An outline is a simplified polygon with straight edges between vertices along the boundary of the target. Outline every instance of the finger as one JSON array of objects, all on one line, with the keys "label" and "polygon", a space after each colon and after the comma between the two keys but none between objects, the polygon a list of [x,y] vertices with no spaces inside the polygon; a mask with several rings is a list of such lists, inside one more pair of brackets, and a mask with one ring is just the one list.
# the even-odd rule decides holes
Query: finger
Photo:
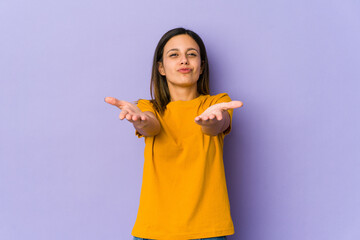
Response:
[{"label": "finger", "polygon": [[211,120],[215,118],[216,117],[215,114],[210,114],[208,118],[210,119],[208,120]]},{"label": "finger", "polygon": [[219,121],[221,121],[223,118],[223,113],[221,112],[216,112],[215,115],[216,115],[216,119]]},{"label": "finger", "polygon": [[212,119],[206,122],[206,124],[211,125],[213,125],[215,123],[220,122],[215,118],[213,119]]},{"label": "finger", "polygon": [[133,114],[132,116],[132,120],[135,121],[142,121],[146,120],[146,116],[142,116],[138,114]]},{"label": "finger", "polygon": [[122,121],[128,113],[128,111],[124,110],[120,112],[122,113],[119,114],[119,117]]},{"label": "finger", "polygon": [[204,121],[204,115],[200,115],[196,117],[195,118],[196,123],[197,122],[201,122]]},{"label": "finger", "polygon": [[230,101],[232,102],[227,102],[223,104],[222,108],[223,110],[232,109],[239,108],[243,106],[243,102],[239,101]]},{"label": "finger", "polygon": [[117,102],[119,100],[113,97],[105,97],[104,101],[110,104],[115,105]]},{"label": "finger", "polygon": [[142,112],[140,111],[139,115],[141,120],[144,121],[150,120],[153,116],[152,114],[146,112]]},{"label": "finger", "polygon": [[125,116],[127,120],[132,120],[132,115],[133,117],[132,113],[127,113],[129,114],[125,114],[127,115]]},{"label": "finger", "polygon": [[204,116],[199,116],[200,119],[204,121],[210,120],[208,119],[210,118],[206,115],[202,115]]},{"label": "finger", "polygon": [[205,122],[203,120],[199,118],[200,119],[195,120],[196,123],[201,125],[202,124]]},{"label": "finger", "polygon": [[134,121],[136,121],[140,119],[140,116],[136,115],[133,115],[131,120]]},{"label": "finger", "polygon": [[194,122],[201,126],[205,126],[213,124],[213,123],[218,120],[214,119],[211,120],[207,119],[209,120],[204,120],[200,119],[200,120]]},{"label": "finger", "polygon": [[200,118],[199,118],[195,120],[195,124],[196,123],[199,125],[203,125],[207,122],[205,121]]},{"label": "finger", "polygon": [[141,120],[139,119],[135,120],[132,119],[128,121],[134,124],[140,124],[141,122]]},{"label": "finger", "polygon": [[104,99],[105,101],[106,102],[119,108],[122,109],[123,106],[127,103],[128,103],[128,102],[121,100],[119,100],[113,97],[107,97]]}]

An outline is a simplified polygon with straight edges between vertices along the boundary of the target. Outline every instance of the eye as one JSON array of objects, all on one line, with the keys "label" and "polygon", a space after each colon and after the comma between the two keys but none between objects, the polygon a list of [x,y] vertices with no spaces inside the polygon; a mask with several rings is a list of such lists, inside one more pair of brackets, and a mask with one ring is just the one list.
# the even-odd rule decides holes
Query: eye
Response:
[{"label": "eye", "polygon": [[171,54],[170,57],[178,55],[175,53],[173,54]]},{"label": "eye", "polygon": [[192,57],[196,57],[198,55],[195,53],[189,53],[189,56]]}]

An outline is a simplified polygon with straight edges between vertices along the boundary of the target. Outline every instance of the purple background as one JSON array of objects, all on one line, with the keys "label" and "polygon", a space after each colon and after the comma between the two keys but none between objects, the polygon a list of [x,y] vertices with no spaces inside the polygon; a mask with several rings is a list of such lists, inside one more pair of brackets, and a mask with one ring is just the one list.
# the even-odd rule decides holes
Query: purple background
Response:
[{"label": "purple background", "polygon": [[360,239],[360,150],[359,146],[360,126],[360,83],[360,4],[356,1],[307,0],[303,1],[245,1],[185,0],[177,2],[167,1],[69,1],[32,1],[2,0],[0,7],[0,240],[100,240],[131,239],[131,231],[136,218],[141,186],[144,140],[136,138],[132,125],[118,119],[119,109],[104,103],[104,97],[111,96],[130,101],[140,98],[149,98],[149,87],[152,58],[158,40],[168,30],[181,26],[192,29],[202,37],[207,48],[210,63],[212,93],[228,92],[232,99],[244,101],[244,107],[234,112],[232,133],[225,139],[225,164],[231,208],[236,233],[229,240],[353,240]]}]

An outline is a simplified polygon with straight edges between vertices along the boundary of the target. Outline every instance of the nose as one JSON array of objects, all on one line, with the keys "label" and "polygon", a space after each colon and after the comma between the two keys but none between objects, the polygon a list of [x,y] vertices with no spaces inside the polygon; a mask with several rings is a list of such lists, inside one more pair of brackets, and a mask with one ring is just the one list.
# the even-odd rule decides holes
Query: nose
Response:
[{"label": "nose", "polygon": [[188,60],[186,54],[182,56],[181,59],[181,64],[183,64],[187,65],[188,64]]}]

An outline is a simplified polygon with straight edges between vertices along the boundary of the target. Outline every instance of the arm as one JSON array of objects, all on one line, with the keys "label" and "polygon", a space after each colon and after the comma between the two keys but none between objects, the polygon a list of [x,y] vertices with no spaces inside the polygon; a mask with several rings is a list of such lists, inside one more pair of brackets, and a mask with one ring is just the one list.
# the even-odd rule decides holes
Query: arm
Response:
[{"label": "arm", "polygon": [[160,132],[161,128],[160,124],[154,113],[147,111],[143,112],[146,116],[144,120],[140,117],[139,120],[133,121],[132,120],[134,128],[141,134],[144,136],[148,137],[157,135]]},{"label": "arm", "polygon": [[120,120],[126,119],[133,124],[134,127],[138,132],[147,137],[157,135],[160,131],[161,127],[159,122],[155,115],[151,112],[146,111],[142,112],[136,105],[126,101],[119,100],[115,98],[111,97],[106,97],[104,101],[121,109],[121,111],[119,116]]},{"label": "arm", "polygon": [[233,109],[238,108],[243,106],[243,103],[240,101],[233,101],[229,102],[220,103],[213,105],[208,108],[200,115],[195,118],[195,122],[201,126],[202,128],[203,133],[207,135],[215,136],[226,130],[229,126],[230,122],[230,116],[227,110],[229,109]]}]

